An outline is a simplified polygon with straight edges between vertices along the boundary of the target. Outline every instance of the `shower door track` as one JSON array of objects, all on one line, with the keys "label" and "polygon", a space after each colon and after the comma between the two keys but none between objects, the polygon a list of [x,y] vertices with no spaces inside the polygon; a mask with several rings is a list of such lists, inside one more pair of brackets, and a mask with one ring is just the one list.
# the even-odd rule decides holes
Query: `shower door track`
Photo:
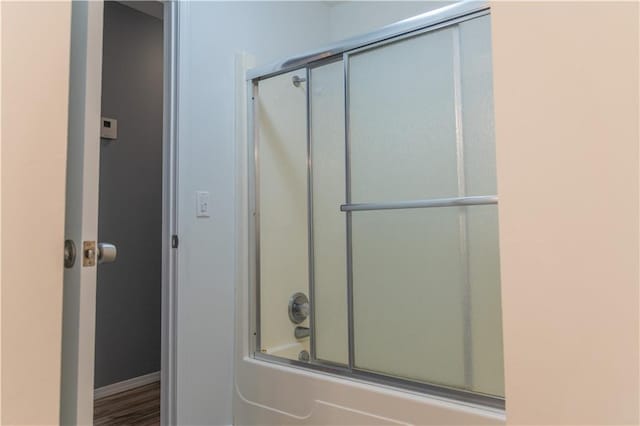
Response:
[{"label": "shower door track", "polygon": [[410,37],[474,18],[489,14],[490,10],[489,1],[463,1],[431,11],[388,25],[369,33],[351,38],[311,51],[284,59],[265,66],[257,67],[247,71],[246,81],[256,81],[303,68],[315,62],[328,60],[330,58],[340,58],[346,51],[351,53],[370,48],[372,44],[381,45],[386,41],[397,41],[405,37]]},{"label": "shower door track", "polygon": [[[357,368],[355,364],[352,266],[351,251],[351,212],[358,211],[444,207],[460,207],[480,205],[494,205],[498,203],[497,195],[467,196],[422,200],[413,200],[379,203],[351,203],[350,182],[349,101],[349,55],[375,48],[489,14],[491,10],[487,1],[464,1],[392,24],[373,32],[265,66],[247,71],[248,94],[249,184],[249,261],[250,297],[249,303],[250,321],[250,354],[254,359],[328,374],[347,379],[376,384],[410,392],[503,411],[506,404],[504,398],[443,385],[427,383],[405,378],[381,374]],[[307,191],[308,195],[309,293],[311,303],[310,322],[310,344],[311,360],[307,362],[284,358],[261,352],[260,319],[260,243],[259,204],[260,190],[258,181],[259,164],[257,128],[258,117],[256,105],[259,80],[301,69],[306,73],[307,89],[307,164],[308,170]],[[310,104],[310,68],[341,60],[344,67],[346,202],[339,207],[346,215],[347,269],[348,365],[317,359],[315,341],[313,247],[312,180]]]}]

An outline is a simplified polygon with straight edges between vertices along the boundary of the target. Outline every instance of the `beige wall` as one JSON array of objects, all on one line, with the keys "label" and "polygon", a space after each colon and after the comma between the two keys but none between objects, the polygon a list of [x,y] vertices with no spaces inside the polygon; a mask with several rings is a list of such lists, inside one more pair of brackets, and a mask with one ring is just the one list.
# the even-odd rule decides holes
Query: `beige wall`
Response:
[{"label": "beige wall", "polygon": [[2,251],[1,291],[2,295],[2,424],[56,424],[59,420],[62,289],[62,261],[68,97],[70,23],[70,2],[21,3],[17,2],[1,2],[2,22],[2,181],[1,245],[12,249]]},{"label": "beige wall", "polygon": [[587,2],[555,3],[519,3],[493,2],[493,30],[498,186],[500,197],[500,230],[507,413],[508,424],[638,424],[638,389],[638,299],[638,3]]},{"label": "beige wall", "polygon": [[[0,423],[2,418],[2,388],[1,384],[2,370],[2,327],[2,274],[2,252],[1,248],[2,244],[2,193],[1,188],[2,184],[2,132],[0,131]],[[2,101],[1,103],[2,95],[2,73],[1,58],[0,60],[0,129],[2,128]],[[0,47],[2,44],[2,7],[0,7]],[[1,56],[1,46],[0,48],[0,58]]]}]

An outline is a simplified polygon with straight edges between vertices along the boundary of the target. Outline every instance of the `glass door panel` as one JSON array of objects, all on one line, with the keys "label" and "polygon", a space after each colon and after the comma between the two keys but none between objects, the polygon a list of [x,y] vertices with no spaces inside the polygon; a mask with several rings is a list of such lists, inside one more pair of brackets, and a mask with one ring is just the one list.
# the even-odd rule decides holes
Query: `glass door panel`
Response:
[{"label": "glass door panel", "polygon": [[409,379],[458,387],[465,387],[464,296],[466,292],[463,257],[460,244],[460,214],[458,208],[434,208],[430,209],[391,210],[352,213],[354,333],[355,339],[355,367]]},{"label": "glass door panel", "polygon": [[318,360],[344,364],[348,364],[348,343],[346,241],[346,219],[339,207],[345,200],[345,155],[344,98],[344,70],[342,60],[311,69],[310,95],[311,129],[311,144],[313,229],[314,289],[313,293],[315,356]]},{"label": "glass door panel", "polygon": [[469,318],[471,330],[471,357],[472,361],[470,378],[472,390],[481,393],[500,396],[504,396],[504,384],[501,297],[498,228],[498,206],[475,206],[466,209],[468,271],[470,295],[470,309]]},{"label": "glass door panel", "polygon": [[295,338],[295,327],[309,327],[308,319],[296,325],[289,319],[288,304],[293,294],[302,293],[308,296],[309,269],[308,244],[307,152],[306,119],[306,83],[302,82],[298,87],[292,83],[293,76],[306,77],[306,70],[300,70],[259,81],[257,102],[258,132],[258,191],[259,238],[260,332],[260,350],[264,353],[297,360],[302,351],[309,351],[309,337]]},{"label": "glass door panel", "polygon": [[[498,396],[504,396],[497,214],[496,205],[360,211],[351,212],[354,368],[414,380]],[[374,203],[373,210],[398,202],[473,196],[495,196],[496,190],[492,87],[490,24],[489,17],[480,17],[449,27],[349,55],[348,80],[351,203]]]},{"label": "glass door panel", "polygon": [[497,194],[496,181],[496,159],[494,137],[493,77],[492,72],[491,37],[490,19],[488,15],[458,24],[459,36],[460,68],[460,107],[462,130],[461,138],[464,142],[464,163],[465,187],[466,195],[484,195]]},{"label": "glass door panel", "polygon": [[456,116],[454,94],[453,29],[447,28],[349,56],[349,113],[351,156],[351,202],[369,202],[454,197],[458,195],[456,136]]},{"label": "glass door panel", "polygon": [[473,206],[461,208],[438,208],[352,212],[354,335],[355,368],[408,379],[500,396],[504,394],[502,366],[502,343],[496,206]]}]

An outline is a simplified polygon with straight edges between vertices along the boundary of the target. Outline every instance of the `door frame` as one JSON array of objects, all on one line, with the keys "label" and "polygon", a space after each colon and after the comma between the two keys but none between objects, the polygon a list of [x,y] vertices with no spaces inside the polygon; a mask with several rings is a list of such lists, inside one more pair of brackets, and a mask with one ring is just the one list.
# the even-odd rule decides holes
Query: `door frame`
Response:
[{"label": "door frame", "polygon": [[162,237],[162,261],[161,356],[161,425],[176,425],[177,349],[177,312],[176,297],[178,281],[178,260],[177,251],[178,241],[178,118],[178,83],[179,3],[174,1],[165,1],[163,9],[163,129],[163,165],[162,169],[163,181]]},{"label": "door frame", "polygon": [[[176,318],[176,292],[178,280],[177,269],[178,256],[173,241],[177,241],[178,229],[177,145],[178,59],[178,1],[163,1],[163,100],[162,231],[162,275],[161,290],[162,294],[161,321],[161,425],[176,425],[176,357],[177,351]],[[83,70],[82,81],[70,82],[72,86],[83,93],[76,96],[75,108],[69,112],[92,118],[101,108],[102,96],[87,96],[84,88],[102,87],[102,60],[103,12],[104,2],[99,5],[93,4],[90,11],[82,10],[82,16],[77,17],[79,28],[76,34],[76,52],[72,43],[71,55],[77,56],[77,66]],[[61,369],[63,383],[68,375],[68,381],[75,390],[75,395],[65,395],[65,385],[61,388],[61,422],[71,421],[82,422],[93,412],[93,376],[95,369],[95,359],[94,348],[77,347],[72,350],[80,354],[73,364],[74,373]],[[93,300],[93,309],[81,309],[79,316],[63,323],[63,327],[73,327],[69,332],[79,345],[87,346],[86,339],[79,336],[78,324],[93,325],[93,334],[89,344],[93,344],[95,337],[95,294]],[[83,121],[77,126],[89,126],[79,143],[85,146],[97,142],[95,138],[99,124],[87,123]],[[97,196],[89,202],[96,212],[96,229],[92,229],[88,234],[97,236]],[[91,394],[80,397],[79,392],[85,392],[91,381]],[[93,158],[85,163],[85,167],[98,166]],[[81,271],[87,274],[97,274],[96,269]],[[78,375],[82,376],[82,385],[70,383],[79,380]],[[88,236],[84,235],[75,237],[77,243]],[[85,175],[70,178],[85,180]],[[100,61],[95,60],[99,48]],[[84,160],[84,156],[80,155],[76,161]],[[85,298],[84,303],[89,303],[90,298]],[[72,416],[67,418],[64,413]]]}]

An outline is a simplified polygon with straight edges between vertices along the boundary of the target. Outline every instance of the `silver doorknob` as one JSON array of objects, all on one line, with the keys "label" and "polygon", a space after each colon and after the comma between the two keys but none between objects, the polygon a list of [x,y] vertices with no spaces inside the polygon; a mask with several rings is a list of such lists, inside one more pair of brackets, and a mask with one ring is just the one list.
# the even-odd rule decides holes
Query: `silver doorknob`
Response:
[{"label": "silver doorknob", "polygon": [[115,245],[108,243],[98,243],[98,254],[97,252],[98,263],[110,263],[115,261],[117,256],[117,249]]}]

